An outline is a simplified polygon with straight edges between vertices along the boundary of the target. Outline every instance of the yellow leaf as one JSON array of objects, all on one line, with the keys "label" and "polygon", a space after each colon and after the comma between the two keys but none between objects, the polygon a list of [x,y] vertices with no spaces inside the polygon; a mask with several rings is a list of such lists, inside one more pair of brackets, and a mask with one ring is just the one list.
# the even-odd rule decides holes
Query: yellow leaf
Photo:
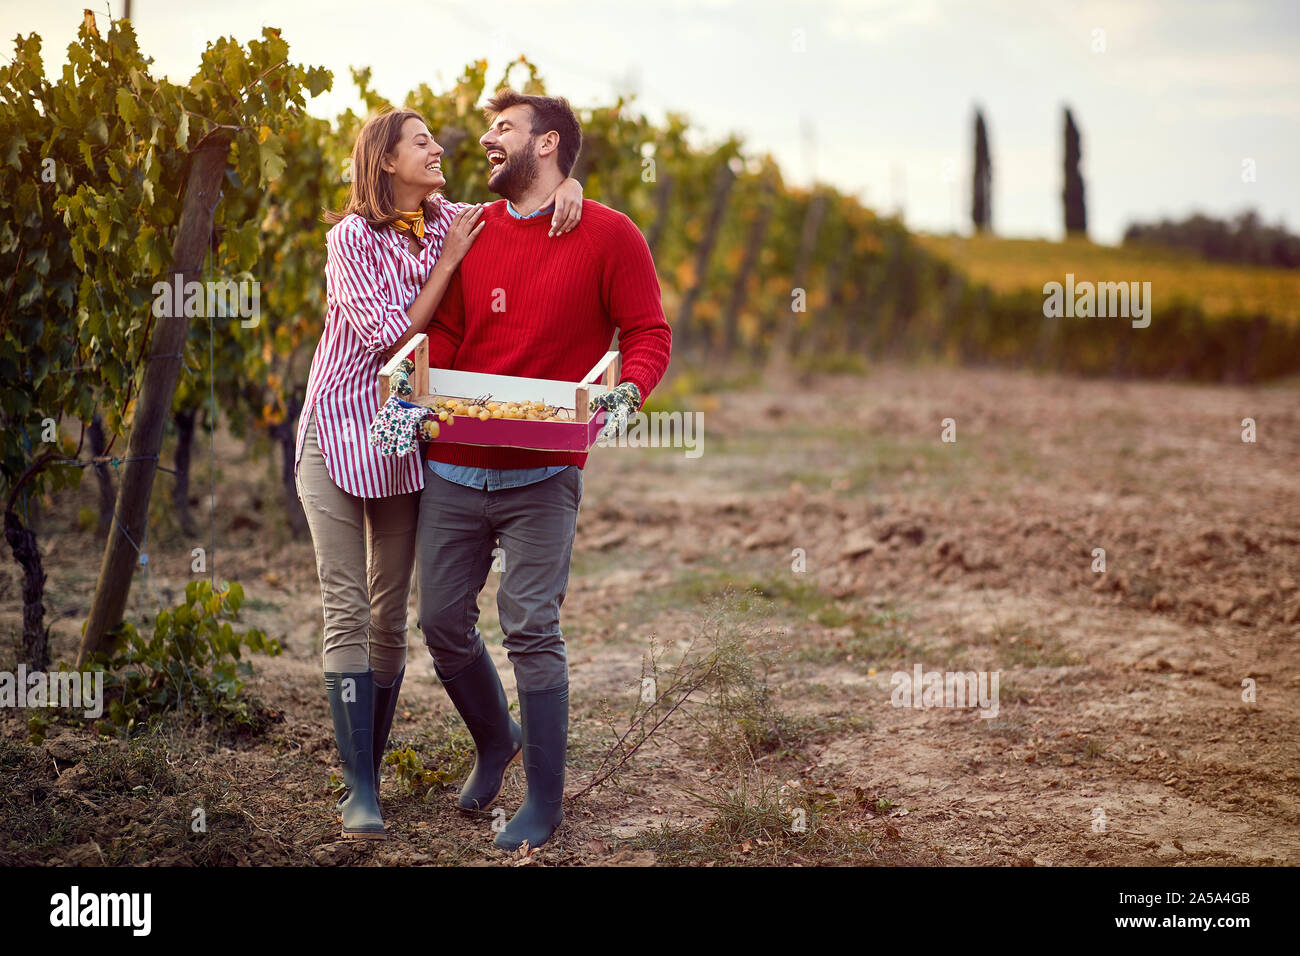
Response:
[{"label": "yellow leaf", "polygon": [[694,264],[688,260],[681,263],[676,270],[676,277],[678,288],[684,290],[692,288],[695,284],[696,276]]},{"label": "yellow leaf", "polygon": [[268,138],[271,134],[271,129],[267,126],[264,125],[260,127],[258,139],[259,144],[265,143]]}]

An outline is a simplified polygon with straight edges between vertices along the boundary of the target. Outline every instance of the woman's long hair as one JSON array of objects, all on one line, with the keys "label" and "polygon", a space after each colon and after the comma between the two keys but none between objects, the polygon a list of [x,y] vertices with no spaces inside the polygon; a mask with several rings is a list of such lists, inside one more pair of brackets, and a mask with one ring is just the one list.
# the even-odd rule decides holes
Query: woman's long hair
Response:
[{"label": "woman's long hair", "polygon": [[[389,226],[400,217],[394,202],[392,176],[381,168],[384,158],[393,151],[400,139],[403,125],[409,119],[425,120],[420,114],[409,110],[391,110],[374,116],[367,121],[358,135],[351,155],[351,180],[347,201],[342,211],[324,210],[323,220],[331,225],[351,214],[359,215],[375,230]],[[432,223],[436,217],[440,198],[435,193],[422,199],[426,223]]]}]

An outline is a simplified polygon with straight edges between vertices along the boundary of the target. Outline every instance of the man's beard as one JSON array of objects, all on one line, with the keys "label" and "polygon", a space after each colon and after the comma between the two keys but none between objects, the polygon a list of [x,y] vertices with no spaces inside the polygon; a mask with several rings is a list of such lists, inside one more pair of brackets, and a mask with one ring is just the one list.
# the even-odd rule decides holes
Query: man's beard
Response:
[{"label": "man's beard", "polygon": [[508,155],[506,161],[489,176],[489,190],[513,202],[523,195],[535,182],[539,175],[539,167],[536,155],[532,151],[529,147],[515,156]]}]

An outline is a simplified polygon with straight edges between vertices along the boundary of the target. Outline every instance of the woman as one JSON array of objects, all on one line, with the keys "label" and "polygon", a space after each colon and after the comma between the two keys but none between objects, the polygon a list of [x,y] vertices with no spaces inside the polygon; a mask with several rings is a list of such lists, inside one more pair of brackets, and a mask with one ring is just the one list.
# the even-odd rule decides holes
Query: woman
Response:
[{"label": "woman", "polygon": [[[405,668],[407,603],[413,564],[418,505],[424,478],[418,451],[402,456],[384,456],[367,444],[367,428],[379,407],[378,373],[381,366],[427,327],[452,275],[483,227],[481,206],[447,203],[435,193],[446,183],[439,164],[443,152],[417,112],[393,111],[371,118],[361,130],[352,153],[353,180],[343,213],[327,212],[327,317],[313,360],[296,442],[296,480],[315,548],[324,612],[323,659],[325,683],[344,772],[343,838],[385,839],[378,797],[379,767],[387,741]],[[580,218],[582,187],[570,178],[556,193],[556,233],[569,232]]]}]

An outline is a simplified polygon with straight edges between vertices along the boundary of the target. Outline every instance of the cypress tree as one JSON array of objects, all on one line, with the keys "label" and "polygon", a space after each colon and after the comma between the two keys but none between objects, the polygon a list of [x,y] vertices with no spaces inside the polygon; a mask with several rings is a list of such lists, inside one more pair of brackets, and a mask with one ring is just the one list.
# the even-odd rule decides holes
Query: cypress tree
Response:
[{"label": "cypress tree", "polygon": [[975,115],[975,153],[972,201],[972,220],[976,232],[988,232],[991,228],[991,161],[987,137],[986,125],[981,111],[977,109]]},{"label": "cypress tree", "polygon": [[1078,167],[1081,157],[1081,137],[1068,106],[1065,110],[1065,167],[1064,206],[1065,226],[1067,234],[1086,234],[1086,216],[1083,179]]}]

